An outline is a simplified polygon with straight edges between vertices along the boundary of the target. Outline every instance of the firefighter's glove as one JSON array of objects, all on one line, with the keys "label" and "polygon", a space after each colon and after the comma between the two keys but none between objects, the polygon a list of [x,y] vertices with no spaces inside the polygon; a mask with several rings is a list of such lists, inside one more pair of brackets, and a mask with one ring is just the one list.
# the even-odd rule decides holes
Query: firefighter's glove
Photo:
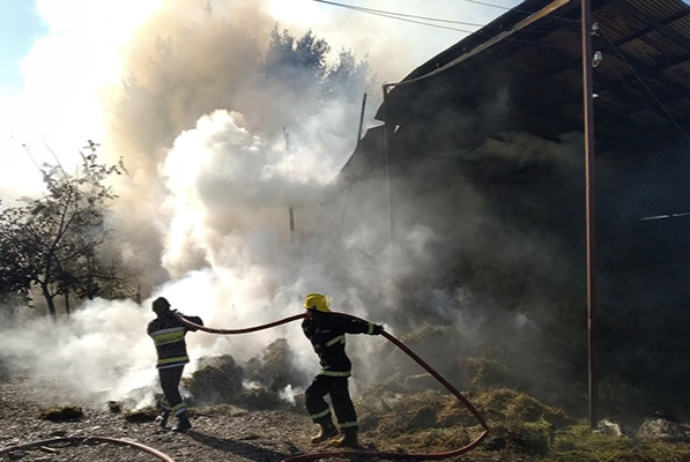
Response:
[{"label": "firefighter's glove", "polygon": [[384,330],[383,326],[379,325],[374,325],[373,332],[372,330],[372,335],[380,335],[383,331]]}]

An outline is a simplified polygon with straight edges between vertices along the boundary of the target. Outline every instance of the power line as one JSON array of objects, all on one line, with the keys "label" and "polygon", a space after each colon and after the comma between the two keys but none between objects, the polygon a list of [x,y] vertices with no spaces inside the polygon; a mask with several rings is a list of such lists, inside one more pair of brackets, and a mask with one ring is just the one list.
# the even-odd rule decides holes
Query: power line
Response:
[{"label": "power line", "polygon": [[476,31],[456,28],[415,20],[409,18],[422,19],[428,21],[434,21],[452,24],[459,24],[478,27],[484,26],[483,24],[449,20],[397,13],[393,12],[361,7],[333,2],[325,0],[313,0],[317,2],[340,7],[374,15],[427,26],[432,27],[472,34]]},{"label": "power line", "polygon": [[[486,30],[490,30],[509,31],[511,28],[500,26],[494,26],[468,22],[441,19],[415,15],[411,15],[350,5],[324,0],[313,0],[316,2],[344,8],[360,12],[411,23],[418,24],[441,29],[461,32],[469,34],[487,37],[493,37],[494,35],[475,30],[471,30],[449,27],[408,18],[412,18],[423,19],[427,21],[434,21],[455,24],[461,24],[482,27]],[[514,42],[527,44],[539,47],[561,49],[573,51],[580,50],[576,48],[545,44],[516,38],[505,39]],[[530,32],[551,32],[551,30],[537,30],[531,29]],[[527,13],[532,13],[525,10],[515,10]],[[567,18],[558,18],[560,19],[567,20]]]},{"label": "power line", "polygon": [[315,0],[317,2],[359,11],[364,12],[378,13],[397,17],[412,18],[424,20],[455,24],[460,24],[464,25],[481,27],[485,24],[444,19],[415,15],[399,13],[375,9],[362,7],[323,0]]},{"label": "power line", "polygon": [[[522,13],[529,14],[533,14],[535,11],[524,10],[519,8],[515,8],[507,7],[477,0],[464,0],[467,2],[499,9],[505,10],[509,10]],[[581,20],[578,20],[567,18],[560,16],[550,16],[550,18],[556,19],[568,22],[581,23]]]}]

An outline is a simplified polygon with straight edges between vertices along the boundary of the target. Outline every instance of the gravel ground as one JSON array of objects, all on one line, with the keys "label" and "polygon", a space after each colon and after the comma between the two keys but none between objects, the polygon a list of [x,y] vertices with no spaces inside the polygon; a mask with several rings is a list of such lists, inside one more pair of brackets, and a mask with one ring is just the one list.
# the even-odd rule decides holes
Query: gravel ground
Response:
[{"label": "gravel ground", "polygon": [[[316,430],[304,415],[289,411],[268,411],[246,412],[236,416],[192,416],[193,429],[185,434],[179,434],[159,428],[155,422],[135,423],[126,422],[122,414],[112,413],[105,406],[101,409],[80,401],[78,397],[69,395],[60,384],[38,383],[28,379],[16,377],[9,381],[0,381],[0,452],[8,448],[43,440],[64,437],[104,437],[131,440],[158,450],[178,462],[192,461],[265,462],[279,462],[292,456],[314,451],[309,442],[309,435]],[[160,459],[138,449],[106,443],[67,444],[12,452],[0,457],[0,461],[43,462],[155,461]],[[57,404],[80,406],[85,414],[78,421],[53,422],[36,418],[38,411]]]},{"label": "gravel ground", "polygon": [[[98,400],[86,400],[71,391],[63,383],[33,380],[26,377],[14,376],[10,379],[0,377],[0,461],[39,462],[101,462],[110,461],[153,462],[163,460],[137,448],[101,442],[59,443],[44,447],[11,451],[7,449],[49,439],[75,437],[80,438],[96,437],[129,440],[157,450],[176,462],[280,462],[298,455],[329,451],[328,447],[310,445],[309,438],[317,429],[309,420],[307,416],[291,410],[277,411],[241,411],[236,415],[195,415],[191,409],[193,430],[180,434],[161,428],[153,421],[138,423],[128,422],[121,413],[111,413],[106,403],[95,405]],[[448,462],[532,462],[533,458],[500,454],[489,454],[473,451],[464,455],[443,459]],[[80,406],[84,416],[78,420],[55,422],[37,418],[39,411],[58,405]],[[359,434],[363,450],[405,453],[399,446],[375,441],[373,436],[366,433]],[[326,457],[320,460],[327,462],[348,460],[362,462],[382,459],[349,456],[340,458]],[[399,462],[412,462],[415,458],[395,459]],[[175,424],[175,419],[171,418],[171,426]]]}]

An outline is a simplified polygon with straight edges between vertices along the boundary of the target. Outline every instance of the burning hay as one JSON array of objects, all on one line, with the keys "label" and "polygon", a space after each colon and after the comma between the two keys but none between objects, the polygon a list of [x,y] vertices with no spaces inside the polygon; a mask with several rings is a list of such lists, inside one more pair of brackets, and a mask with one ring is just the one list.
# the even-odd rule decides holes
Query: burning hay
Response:
[{"label": "burning hay", "polygon": [[155,420],[159,413],[158,410],[151,407],[147,407],[140,409],[127,411],[123,413],[123,417],[127,422],[134,423],[142,423],[151,422]]},{"label": "burning hay", "polygon": [[291,406],[281,397],[280,392],[290,384],[301,381],[295,374],[292,359],[293,354],[285,339],[277,339],[268,346],[261,360],[254,358],[239,366],[230,355],[215,357],[206,357],[199,360],[199,367],[190,378],[183,379],[183,386],[190,392],[189,404],[193,406],[233,405],[252,410],[280,409]]},{"label": "burning hay", "polygon": [[68,406],[56,406],[39,410],[37,413],[37,419],[47,420],[56,422],[61,421],[68,421],[80,419],[84,416],[83,411],[81,407],[66,405]]},{"label": "burning hay", "polygon": [[241,401],[243,390],[242,382],[244,374],[243,370],[230,355],[215,357],[207,357],[199,359],[199,369],[193,373],[191,378],[183,379],[182,384],[193,395],[188,404],[195,405],[235,404]]},{"label": "burning hay", "polygon": [[[394,392],[380,385],[365,392],[357,398],[356,405],[360,413],[360,424],[363,430],[370,431],[377,438],[394,442],[422,451],[432,447],[451,449],[467,444],[476,437],[480,430],[474,416],[452,395],[432,390],[416,393],[406,393]],[[480,390],[467,396],[489,423],[491,430],[490,437],[482,444],[488,451],[510,450],[523,454],[541,455],[546,454],[554,431],[577,422],[562,411],[546,405],[523,393],[509,389]]]}]

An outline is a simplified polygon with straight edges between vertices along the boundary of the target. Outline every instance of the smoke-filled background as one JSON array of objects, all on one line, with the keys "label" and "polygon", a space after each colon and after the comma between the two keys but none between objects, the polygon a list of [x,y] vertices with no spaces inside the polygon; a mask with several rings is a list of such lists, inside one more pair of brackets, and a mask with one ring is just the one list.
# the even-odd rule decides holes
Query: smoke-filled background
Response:
[{"label": "smoke-filled background", "polygon": [[[389,331],[424,324],[426,309],[438,320],[438,313],[465,302],[461,295],[441,292],[425,308],[406,313],[397,283],[420,271],[436,271],[426,246],[438,239],[430,228],[405,229],[394,258],[385,217],[387,205],[381,189],[355,207],[347,202],[336,177],[355,147],[363,94],[368,92],[363,129],[376,124],[371,117],[380,101],[380,82],[398,80],[422,61],[466,34],[437,31],[411,37],[404,27],[346,11],[336,14],[313,2],[264,2],[234,0],[208,1],[90,2],[36,2],[47,31],[23,60],[23,90],[3,93],[3,205],[39,193],[38,164],[45,162],[71,167],[86,139],[96,140],[109,163],[122,158],[127,171],[113,186],[118,197],[109,211],[108,224],[115,232],[108,249],[136,271],[137,283],[129,299],[118,301],[92,300],[55,324],[45,317],[39,298],[13,322],[5,322],[0,342],[5,357],[32,375],[65,379],[86,397],[114,399],[131,398],[143,405],[153,397],[155,351],[145,332],[151,299],[165,295],[179,311],[201,316],[207,325],[230,328],[256,325],[300,312],[304,295],[315,290],[334,297],[333,308],[389,325]],[[294,367],[306,376],[315,372],[313,352],[295,324],[236,338],[197,334],[188,337],[192,357],[232,354],[239,362],[261,356],[267,344],[284,336],[296,353]],[[283,53],[298,42],[309,49],[330,46],[324,63],[296,63]],[[448,2],[435,12],[464,13],[483,23],[499,12]],[[362,385],[374,380],[383,372],[374,364],[363,362],[358,366]],[[469,335],[477,329],[481,319],[461,319],[454,313],[456,327]],[[364,339],[351,346],[356,357],[377,344]],[[290,229],[288,211],[294,212],[294,229]],[[295,13],[302,7],[312,22]],[[418,294],[423,297],[436,289],[430,286]],[[133,300],[138,293],[144,297],[141,307]]]},{"label": "smoke-filled background", "polygon": [[[363,96],[367,92],[363,129],[378,126],[372,115],[380,104],[381,83],[399,80],[416,67],[466,34],[412,31],[399,23],[305,1],[157,1],[81,2],[36,2],[49,30],[23,60],[24,82],[22,92],[2,94],[1,197],[5,206],[22,195],[37,195],[38,162],[72,164],[87,138],[101,143],[100,153],[112,164],[122,157],[126,171],[113,186],[118,197],[108,211],[108,225],[114,232],[107,249],[137,273],[128,298],[116,301],[93,299],[56,323],[45,317],[39,299],[9,324],[3,320],[0,346],[3,356],[28,373],[69,381],[83,398],[131,400],[136,406],[151,403],[156,380],[154,347],[145,333],[152,298],[165,295],[182,313],[200,316],[208,326],[227,328],[255,326],[301,312],[305,294],[316,291],[333,296],[335,309],[381,323],[461,387],[473,384],[518,387],[553,403],[582,405],[586,397],[584,250],[581,239],[584,217],[581,133],[550,141],[515,132],[479,142],[461,137],[482,121],[496,121],[510,111],[510,93],[498,90],[478,115],[439,113],[426,125],[438,127],[425,133],[400,129],[390,151],[400,155],[389,183],[378,158],[353,158],[342,172],[355,148]],[[297,323],[257,333],[228,337],[197,333],[187,335],[192,358],[229,354],[242,364],[265,355],[266,347],[279,338],[288,339],[294,376],[288,387],[296,391],[319,366]],[[351,337],[348,348],[355,362],[354,391],[374,382],[411,376],[420,370],[413,364],[400,364],[378,338]],[[502,11],[451,1],[440,3],[433,13],[484,23]],[[620,219],[627,211],[610,206],[604,231],[613,241],[635,216]],[[323,62],[304,60],[328,44]],[[375,6],[411,13],[390,0]],[[486,369],[495,380],[474,383]],[[613,259],[605,263],[624,268],[629,261]],[[556,219],[561,235],[547,232]],[[615,170],[602,164],[602,177]],[[616,279],[621,287],[635,277]],[[567,205],[553,214],[554,203]],[[617,242],[622,247],[638,236]]]}]

